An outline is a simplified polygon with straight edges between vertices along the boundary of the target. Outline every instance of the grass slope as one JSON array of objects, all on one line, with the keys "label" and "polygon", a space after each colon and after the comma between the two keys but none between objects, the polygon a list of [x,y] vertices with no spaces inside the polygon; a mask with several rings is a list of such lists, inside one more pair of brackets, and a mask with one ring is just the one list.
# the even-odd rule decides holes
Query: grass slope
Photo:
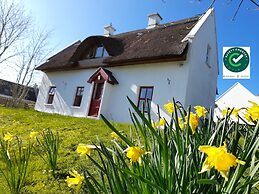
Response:
[{"label": "grass slope", "polygon": [[[75,151],[78,144],[81,143],[91,144],[97,142],[96,136],[104,142],[109,144],[111,140],[110,136],[111,130],[105,125],[103,121],[92,119],[82,118],[78,118],[53,114],[44,113],[31,110],[15,109],[0,107],[0,133],[4,134],[8,132],[12,134],[20,137],[24,140],[28,139],[28,137],[32,129],[39,132],[45,128],[49,128],[53,130],[53,132],[58,132],[60,136],[60,149],[58,161],[58,180],[53,179],[47,169],[47,166],[39,156],[34,151],[32,154],[29,165],[28,174],[26,181],[26,185],[23,192],[27,194],[31,193],[54,194],[73,193],[73,191],[67,187],[65,179],[70,169],[75,169],[80,171],[81,166],[87,167],[89,170],[94,171],[89,160],[84,157],[80,157]],[[1,194],[8,194],[9,190],[3,177],[0,173],[0,188]],[[130,127],[126,124],[114,123],[117,129],[124,130]]]}]

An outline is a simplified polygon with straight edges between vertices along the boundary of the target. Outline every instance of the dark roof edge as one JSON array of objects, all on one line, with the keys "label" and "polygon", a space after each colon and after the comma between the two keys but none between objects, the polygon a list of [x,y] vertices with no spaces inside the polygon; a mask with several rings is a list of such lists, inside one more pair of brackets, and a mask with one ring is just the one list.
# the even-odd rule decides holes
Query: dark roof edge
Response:
[{"label": "dark roof edge", "polygon": [[[145,59],[141,58],[141,60],[134,60],[125,61],[121,63],[116,63],[104,64],[103,66],[99,66],[105,68],[120,66],[135,65],[145,64],[148,63],[152,64],[150,63],[168,62],[185,61],[187,57],[187,52],[184,52],[182,55],[172,56],[155,57],[151,59],[149,58]],[[74,69],[68,66],[66,67],[56,68],[45,70],[41,70],[44,72],[57,72],[58,70],[65,71],[77,70],[84,69],[95,69],[99,67],[93,66],[78,66],[74,68]]]}]

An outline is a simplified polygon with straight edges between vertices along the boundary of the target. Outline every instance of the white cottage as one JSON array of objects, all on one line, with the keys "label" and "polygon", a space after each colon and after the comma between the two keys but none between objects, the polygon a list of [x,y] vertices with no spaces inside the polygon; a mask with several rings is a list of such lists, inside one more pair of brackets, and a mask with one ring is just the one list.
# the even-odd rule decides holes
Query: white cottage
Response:
[{"label": "white cottage", "polygon": [[[201,105],[207,107],[214,106],[216,90],[218,70],[217,51],[217,42],[215,22],[215,14],[213,9],[209,9],[205,14],[191,18],[181,20],[165,24],[160,24],[162,17],[158,14],[149,15],[147,28],[115,35],[113,34],[115,30],[112,26],[106,26],[104,32],[104,36],[91,36],[82,41],[76,42],[50,58],[43,64],[37,68],[45,73],[40,87],[35,109],[41,111],[81,117],[99,118],[100,114],[111,120],[122,122],[129,122],[130,118],[128,110],[130,106],[126,96],[128,96],[140,109],[145,108],[145,112],[150,111],[154,117],[157,113],[157,103],[161,106],[174,98],[182,103],[186,107],[189,105]],[[163,117],[167,118],[170,116],[161,108],[160,112]]]}]

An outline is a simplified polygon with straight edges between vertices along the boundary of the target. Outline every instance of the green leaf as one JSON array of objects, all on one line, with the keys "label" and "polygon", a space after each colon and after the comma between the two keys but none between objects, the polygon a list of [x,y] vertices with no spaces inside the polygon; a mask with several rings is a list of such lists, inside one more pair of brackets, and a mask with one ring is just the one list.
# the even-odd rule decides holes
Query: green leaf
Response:
[{"label": "green leaf", "polygon": [[207,179],[200,179],[196,182],[199,184],[203,184],[210,185],[220,184],[215,180]]}]

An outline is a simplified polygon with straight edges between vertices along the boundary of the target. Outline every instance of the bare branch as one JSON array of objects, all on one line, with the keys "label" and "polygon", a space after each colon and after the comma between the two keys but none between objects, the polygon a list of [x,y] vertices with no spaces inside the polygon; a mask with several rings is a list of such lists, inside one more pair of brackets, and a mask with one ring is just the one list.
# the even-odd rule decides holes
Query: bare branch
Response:
[{"label": "bare branch", "polygon": [[249,0],[258,7],[259,7],[259,4],[254,0]]},{"label": "bare branch", "polygon": [[[31,21],[29,17],[25,15],[25,12],[22,6],[13,2],[10,3],[9,1],[5,0],[0,0],[0,64],[8,59],[12,58],[14,55],[12,52],[13,47],[21,40],[23,39],[24,35],[26,35],[26,30],[27,30],[29,26]],[[9,52],[8,56],[5,55]]]}]

